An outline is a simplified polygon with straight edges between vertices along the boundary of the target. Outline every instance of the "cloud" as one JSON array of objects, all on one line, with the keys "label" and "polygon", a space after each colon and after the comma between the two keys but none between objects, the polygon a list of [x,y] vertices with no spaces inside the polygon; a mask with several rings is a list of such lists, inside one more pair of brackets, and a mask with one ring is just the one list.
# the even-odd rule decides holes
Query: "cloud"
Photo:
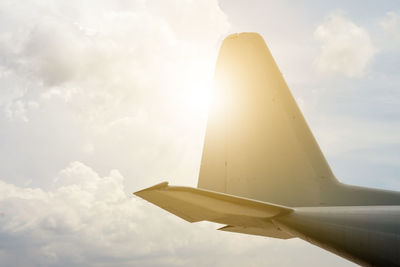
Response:
[{"label": "cloud", "polygon": [[[7,146],[14,149],[12,153],[2,150],[0,158],[7,160],[9,168],[20,170],[20,174],[3,174],[4,178],[20,185],[31,179],[33,185],[46,186],[45,180],[50,179],[54,172],[70,161],[83,159],[90,162],[92,167],[100,172],[116,167],[122,172],[138,178],[130,180],[137,186],[148,183],[147,176],[161,177],[167,173],[166,169],[178,169],[170,162],[186,156],[181,147],[193,141],[192,136],[199,137],[194,145],[200,148],[206,107],[205,99],[211,86],[218,43],[229,27],[226,15],[220,9],[216,0],[198,1],[85,1],[54,2],[31,0],[20,3],[6,0],[0,2],[0,121],[4,127],[0,137]],[[165,157],[167,166],[159,167]],[[185,157],[197,163],[196,157]],[[26,137],[15,136],[16,131]],[[202,108],[195,108],[197,104]]]},{"label": "cloud", "polygon": [[389,38],[388,44],[389,43],[393,43],[398,44],[400,41],[400,15],[396,12],[390,11],[392,12],[387,12],[385,17],[379,23],[381,27]]},{"label": "cloud", "polygon": [[321,51],[315,61],[315,66],[319,71],[329,73],[341,73],[349,77],[359,77],[365,74],[366,69],[368,65],[372,60],[376,52],[376,49],[373,44],[367,30],[362,27],[357,25],[349,19],[344,16],[341,12],[334,12],[327,16],[324,22],[318,26],[314,34],[315,38],[321,42]]},{"label": "cloud", "polygon": [[[124,191],[123,178],[119,172],[114,170],[107,177],[101,177],[90,168],[79,162],[74,162],[61,171],[54,182],[52,190],[46,191],[39,189],[19,187],[0,181],[0,208],[1,212],[0,225],[0,234],[3,240],[8,240],[8,244],[1,247],[2,253],[0,257],[3,266],[12,266],[17,257],[21,257],[20,265],[38,264],[55,266],[72,264],[81,266],[98,265],[102,266],[113,265],[117,262],[121,265],[134,263],[138,266],[145,256],[150,257],[146,260],[151,262],[151,257],[161,252],[160,257],[166,257],[165,253],[174,248],[174,242],[180,242],[172,237],[170,241],[164,238],[157,223],[153,223],[145,212],[152,214],[151,210],[145,211],[142,204],[136,198],[128,198]],[[154,233],[159,233],[160,237],[154,238]]]},{"label": "cloud", "polygon": [[[4,1],[0,4],[2,31],[0,38],[0,63],[3,79],[21,80],[17,91],[2,102],[23,101],[27,98],[38,103],[57,96],[62,98],[71,110],[75,111],[78,117],[90,123],[116,119],[120,116],[129,116],[132,108],[125,108],[123,115],[115,113],[121,111],[121,105],[132,106],[151,101],[151,97],[162,94],[168,97],[174,97],[198,83],[204,85],[211,77],[213,63],[210,58],[214,56],[217,41],[229,26],[226,17],[215,0],[197,2],[187,1],[100,1],[89,1],[82,5],[80,1],[58,2],[50,4],[42,1],[31,0],[21,4],[14,4],[10,1]],[[188,85],[181,72],[198,73]],[[11,86],[12,82],[1,83],[7,87]]]}]

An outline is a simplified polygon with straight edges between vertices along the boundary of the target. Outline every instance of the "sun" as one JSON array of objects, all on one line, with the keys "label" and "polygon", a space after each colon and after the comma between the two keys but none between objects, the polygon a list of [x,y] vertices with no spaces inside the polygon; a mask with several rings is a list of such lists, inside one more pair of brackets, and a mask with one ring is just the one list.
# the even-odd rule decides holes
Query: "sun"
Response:
[{"label": "sun", "polygon": [[[182,100],[185,110],[190,113],[191,116],[201,119],[207,118],[207,115],[209,110],[211,99],[213,84],[213,70],[214,66],[211,64],[205,64],[207,63],[200,64],[197,61],[198,65],[196,66],[189,66],[182,78],[183,80],[183,93]],[[190,70],[190,73],[187,71]]]}]

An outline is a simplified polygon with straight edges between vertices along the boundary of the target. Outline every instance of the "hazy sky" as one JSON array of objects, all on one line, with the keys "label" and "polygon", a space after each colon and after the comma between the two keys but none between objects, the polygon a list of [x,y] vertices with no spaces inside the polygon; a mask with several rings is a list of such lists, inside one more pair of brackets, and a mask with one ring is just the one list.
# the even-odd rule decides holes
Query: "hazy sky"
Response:
[{"label": "hazy sky", "polygon": [[263,35],[335,174],[342,182],[396,190],[400,190],[400,27],[400,2],[394,1],[242,1],[223,0],[187,1],[107,0],[69,1],[29,0],[22,1],[0,0],[0,203],[0,266],[9,266],[306,266],[352,266],[349,262],[297,239],[286,241],[215,231],[220,226],[209,223],[190,224],[142,200],[132,196],[132,192],[165,180],[178,185],[196,186],[207,114],[207,105],[218,47],[225,36],[231,32],[256,31]]}]

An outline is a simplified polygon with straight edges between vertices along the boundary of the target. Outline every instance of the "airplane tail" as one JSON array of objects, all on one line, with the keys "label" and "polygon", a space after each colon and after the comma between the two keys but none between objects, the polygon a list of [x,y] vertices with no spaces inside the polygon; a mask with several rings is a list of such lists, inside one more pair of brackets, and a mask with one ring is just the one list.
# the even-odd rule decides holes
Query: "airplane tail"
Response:
[{"label": "airplane tail", "polygon": [[283,77],[262,37],[255,33],[241,33],[228,36],[222,43],[217,61],[214,82],[214,98],[209,114],[198,183],[199,188],[292,207],[356,205],[381,205],[399,203],[399,195],[393,192],[343,185],[337,181],[310,130],[286,84]]},{"label": "airplane tail", "polygon": [[204,220],[227,224],[218,230],[287,239],[293,237],[292,233],[283,231],[276,223],[276,218],[292,214],[304,207],[384,205],[400,205],[400,194],[397,192],[346,185],[337,181],[304,119],[262,37],[254,33],[242,33],[229,36],[224,40],[218,57],[215,74],[214,99],[209,115],[197,188],[179,187],[170,186],[165,182],[137,192],[135,194],[160,207],[190,222],[195,222]]}]

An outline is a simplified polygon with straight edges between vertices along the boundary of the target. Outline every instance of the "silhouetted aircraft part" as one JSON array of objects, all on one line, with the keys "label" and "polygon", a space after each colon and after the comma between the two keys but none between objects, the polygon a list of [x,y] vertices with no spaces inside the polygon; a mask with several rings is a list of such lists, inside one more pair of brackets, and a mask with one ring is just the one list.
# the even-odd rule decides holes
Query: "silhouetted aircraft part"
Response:
[{"label": "silhouetted aircraft part", "polygon": [[209,114],[198,183],[198,188],[168,186],[166,182],[134,193],[150,202],[190,222],[205,220],[228,225],[218,230],[285,239],[297,237],[364,266],[400,266],[400,192],[346,185],[339,182],[333,174],[299,109],[262,37],[254,32],[229,35],[222,43],[215,70],[213,100]]}]

